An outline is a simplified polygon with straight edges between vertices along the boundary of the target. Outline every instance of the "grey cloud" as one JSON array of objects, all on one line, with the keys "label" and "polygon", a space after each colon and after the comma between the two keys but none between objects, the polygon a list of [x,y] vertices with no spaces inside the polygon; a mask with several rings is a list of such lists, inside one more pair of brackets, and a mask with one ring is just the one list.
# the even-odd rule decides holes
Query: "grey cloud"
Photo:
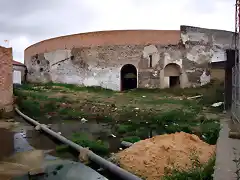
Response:
[{"label": "grey cloud", "polygon": [[0,44],[3,44],[3,40],[11,40],[13,48],[16,59],[23,59],[23,50],[27,47],[22,47],[21,42],[17,42],[20,37],[28,38],[27,39],[30,43],[34,43],[39,41],[57,36],[81,32],[86,31],[91,24],[91,22],[95,20],[96,14],[93,12],[91,12],[91,8],[84,2],[87,0],[0,0]]},{"label": "grey cloud", "polygon": [[20,0],[3,0],[1,1],[0,2],[0,9],[1,15],[6,15],[10,17],[24,16],[30,13],[33,13],[42,9],[50,9],[61,5],[62,1],[60,0]]},{"label": "grey cloud", "polygon": [[94,19],[94,13],[89,13],[89,9],[85,5],[84,3],[80,3],[78,0],[43,0],[39,1],[31,0],[8,0],[4,1],[0,1],[0,33],[4,33],[13,36],[23,35],[32,38],[35,36],[61,35],[72,32],[77,33],[77,31],[82,31],[88,26],[91,19]]}]

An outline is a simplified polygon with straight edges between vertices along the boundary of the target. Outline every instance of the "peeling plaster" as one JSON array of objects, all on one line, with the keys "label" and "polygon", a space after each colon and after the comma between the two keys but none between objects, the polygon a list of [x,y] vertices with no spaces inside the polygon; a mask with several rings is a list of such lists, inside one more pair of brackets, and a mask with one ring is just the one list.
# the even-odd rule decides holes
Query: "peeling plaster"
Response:
[{"label": "peeling plaster", "polygon": [[[163,45],[159,44],[145,45],[111,45],[105,46],[77,47],[70,49],[58,50],[46,53],[40,53],[36,56],[26,57],[25,62],[29,72],[28,75],[28,80],[31,82],[58,82],[76,84],[84,86],[99,86],[115,90],[120,90],[120,70],[123,65],[128,64],[132,64],[138,69],[138,87],[143,88],[164,88],[169,87],[169,77],[164,77],[164,67],[171,63],[177,64],[181,68],[180,83],[182,88],[191,86],[192,85],[196,86],[210,82],[211,77],[206,75],[205,70],[210,62],[225,60],[225,48],[231,48],[232,36],[231,32],[188,27],[186,26],[181,33],[181,41],[184,45],[182,49],[177,45]],[[149,66],[150,59],[148,58],[152,54],[152,67]]]},{"label": "peeling plaster", "polygon": [[200,75],[200,80],[201,86],[205,85],[209,83],[211,79],[211,76],[206,74],[205,70],[201,76]]}]

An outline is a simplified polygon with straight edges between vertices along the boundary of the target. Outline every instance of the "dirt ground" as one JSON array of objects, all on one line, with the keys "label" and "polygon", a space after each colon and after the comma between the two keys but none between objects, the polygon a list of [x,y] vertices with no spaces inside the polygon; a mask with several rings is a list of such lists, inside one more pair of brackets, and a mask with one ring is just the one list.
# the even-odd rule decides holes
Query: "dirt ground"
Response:
[{"label": "dirt ground", "polygon": [[196,163],[207,163],[210,158],[215,154],[216,145],[210,145],[200,140],[198,136],[189,134],[182,132],[178,132],[180,133],[162,135],[153,137],[149,139],[143,140],[134,144],[129,148],[120,152],[116,155],[119,162],[120,166],[127,170],[147,179],[148,180],[159,180],[166,173],[170,172],[174,169],[182,170],[186,170],[192,167]]}]

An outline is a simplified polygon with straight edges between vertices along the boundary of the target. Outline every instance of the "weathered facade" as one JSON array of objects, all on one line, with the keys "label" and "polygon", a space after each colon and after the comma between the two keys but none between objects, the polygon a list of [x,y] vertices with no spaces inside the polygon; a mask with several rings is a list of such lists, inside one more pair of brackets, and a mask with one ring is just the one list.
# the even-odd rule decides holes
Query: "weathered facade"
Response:
[{"label": "weathered facade", "polygon": [[56,82],[76,84],[87,86],[100,86],[115,90],[122,90],[136,87],[143,88],[166,88],[174,86],[179,86],[183,88],[193,86],[202,85],[210,81],[209,62],[223,60],[225,60],[225,49],[232,49],[232,43],[233,33],[219,30],[214,30],[185,26],[181,26],[180,31],[140,30],[110,31],[94,32],[61,37],[43,41],[29,47],[25,51],[25,64],[28,70],[28,81],[33,82]]},{"label": "weathered facade", "polygon": [[0,114],[5,113],[9,113],[13,111],[13,92],[12,73],[12,48],[5,48],[0,46],[0,112],[1,112]]},{"label": "weathered facade", "polygon": [[211,77],[212,79],[216,79],[223,82],[225,81],[225,76],[226,66],[225,62],[227,61],[220,61],[216,62],[212,62],[210,66],[212,67],[210,67],[211,71],[210,70]]}]

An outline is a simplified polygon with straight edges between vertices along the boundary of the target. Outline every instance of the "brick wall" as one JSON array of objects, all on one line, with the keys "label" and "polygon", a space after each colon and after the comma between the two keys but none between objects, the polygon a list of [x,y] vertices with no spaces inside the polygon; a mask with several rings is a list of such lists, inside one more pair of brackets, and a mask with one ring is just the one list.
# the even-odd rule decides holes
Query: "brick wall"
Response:
[{"label": "brick wall", "polygon": [[12,74],[12,48],[5,48],[0,46],[0,110],[4,110],[2,111],[8,113],[13,111],[13,93]]},{"label": "brick wall", "polygon": [[31,56],[41,53],[49,52],[54,51],[60,49],[65,50],[63,49],[68,49],[86,47],[98,46],[119,45],[137,45],[160,44],[165,45],[174,44],[178,44],[180,37],[180,30],[115,30],[113,31],[103,31],[84,33],[70,35],[58,37],[42,41],[35,44],[25,49],[25,60],[29,61]]}]

